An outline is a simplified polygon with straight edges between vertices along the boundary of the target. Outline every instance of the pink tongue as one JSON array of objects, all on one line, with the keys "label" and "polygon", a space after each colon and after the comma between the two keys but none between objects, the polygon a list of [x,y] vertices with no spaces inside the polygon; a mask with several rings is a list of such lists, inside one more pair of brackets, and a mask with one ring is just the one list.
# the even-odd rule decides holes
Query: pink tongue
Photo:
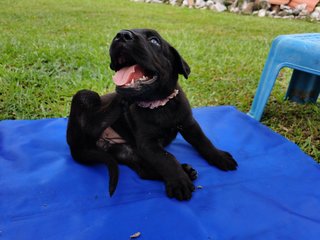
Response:
[{"label": "pink tongue", "polygon": [[113,77],[113,81],[114,81],[116,85],[121,86],[126,84],[130,84],[133,79],[134,81],[143,77],[144,75],[144,74],[140,66],[136,65],[132,65],[134,66],[126,67],[125,67],[116,72],[116,73]]}]

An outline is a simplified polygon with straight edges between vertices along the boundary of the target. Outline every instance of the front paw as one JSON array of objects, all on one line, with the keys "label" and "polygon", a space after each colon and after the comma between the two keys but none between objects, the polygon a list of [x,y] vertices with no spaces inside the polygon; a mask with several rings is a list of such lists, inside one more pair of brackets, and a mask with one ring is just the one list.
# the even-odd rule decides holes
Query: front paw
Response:
[{"label": "front paw", "polygon": [[176,198],[176,199],[181,201],[185,200],[189,200],[192,196],[192,193],[195,189],[195,187],[192,182],[189,178],[188,176],[184,176],[175,179],[169,180],[166,181],[166,192],[168,196],[168,197],[172,198]]},{"label": "front paw", "polygon": [[222,170],[226,171],[231,170],[236,170],[238,165],[237,163],[230,153],[224,151],[218,150],[216,154],[212,155],[212,158],[208,159],[209,164],[213,165],[217,167]]}]

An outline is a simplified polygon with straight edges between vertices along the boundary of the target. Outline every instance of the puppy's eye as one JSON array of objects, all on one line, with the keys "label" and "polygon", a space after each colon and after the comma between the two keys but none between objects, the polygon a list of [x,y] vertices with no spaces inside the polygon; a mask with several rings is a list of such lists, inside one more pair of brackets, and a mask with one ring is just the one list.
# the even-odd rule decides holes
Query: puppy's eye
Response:
[{"label": "puppy's eye", "polygon": [[150,43],[151,43],[157,46],[160,46],[160,40],[159,39],[155,37],[150,37],[152,38],[149,38]]}]

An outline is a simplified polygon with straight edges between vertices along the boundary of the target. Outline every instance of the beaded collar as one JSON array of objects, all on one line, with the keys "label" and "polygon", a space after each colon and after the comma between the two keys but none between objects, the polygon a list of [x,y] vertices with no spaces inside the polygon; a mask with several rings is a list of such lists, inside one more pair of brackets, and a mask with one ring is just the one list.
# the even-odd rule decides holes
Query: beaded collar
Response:
[{"label": "beaded collar", "polygon": [[167,97],[163,99],[159,100],[151,101],[142,101],[137,103],[138,106],[144,108],[148,108],[153,109],[164,106],[172,99],[178,95],[179,91],[178,89],[175,89],[172,94],[171,94]]}]

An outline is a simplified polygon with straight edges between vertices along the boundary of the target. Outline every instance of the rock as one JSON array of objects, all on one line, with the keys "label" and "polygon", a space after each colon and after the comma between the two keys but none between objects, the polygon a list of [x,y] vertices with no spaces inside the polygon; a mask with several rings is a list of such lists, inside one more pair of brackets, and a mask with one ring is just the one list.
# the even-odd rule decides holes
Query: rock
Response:
[{"label": "rock", "polygon": [[313,11],[315,12],[311,13],[310,18],[314,20],[320,21],[320,11]]},{"label": "rock", "polygon": [[295,7],[295,10],[302,11],[307,9],[307,4],[305,3],[301,4],[300,4]]},{"label": "rock", "polygon": [[287,15],[289,16],[284,16],[283,19],[293,19],[295,17],[292,15]]},{"label": "rock", "polygon": [[195,7],[199,9],[200,8],[206,8],[206,2],[203,0],[196,0],[195,5]]},{"label": "rock", "polygon": [[224,1],[223,2],[226,7],[227,7],[231,5],[236,1],[234,0],[226,0]]},{"label": "rock", "polygon": [[272,11],[268,11],[267,14],[268,16],[272,17],[276,16],[277,12],[274,10]]},{"label": "rock", "polygon": [[276,13],[274,14],[277,15],[279,13],[280,9],[280,5],[273,5],[271,8],[272,11]]},{"label": "rock", "polygon": [[239,9],[239,0],[233,0],[233,3],[231,5],[230,4],[228,8],[231,10],[234,10]]},{"label": "rock", "polygon": [[280,4],[280,10],[288,10],[292,8],[286,5],[282,4],[281,6]]},{"label": "rock", "polygon": [[176,0],[170,0],[165,2],[169,3],[171,5],[176,6],[174,5],[178,5],[177,4]]},{"label": "rock", "polygon": [[320,12],[320,3],[319,6],[315,8],[315,12],[316,11]]},{"label": "rock", "polygon": [[304,9],[306,10],[302,10],[299,15],[300,16],[308,16],[309,14],[308,10]]},{"label": "rock", "polygon": [[258,12],[258,16],[261,17],[265,17],[266,15],[267,10],[265,9],[260,9]]},{"label": "rock", "polygon": [[288,10],[284,10],[279,12],[278,15],[278,16],[283,17],[287,16],[292,14],[292,10],[290,9]]},{"label": "rock", "polygon": [[292,14],[295,16],[298,16],[302,11],[306,11],[307,7],[307,4],[302,4],[298,5],[292,10]]},{"label": "rock", "polygon": [[307,16],[298,16],[294,18],[299,19],[303,19],[301,20],[306,19],[307,19]]},{"label": "rock", "polygon": [[[279,10],[278,15],[282,17],[286,16],[293,15],[294,10],[293,10],[289,7],[286,5],[281,5],[280,8],[280,12]],[[295,14],[297,15],[300,13],[298,12]]]},{"label": "rock", "polygon": [[235,7],[231,6],[229,11],[233,13],[239,13],[240,11],[239,7]]},{"label": "rock", "polygon": [[210,0],[206,1],[206,6],[209,7],[213,5],[214,3],[214,1],[213,0]]},{"label": "rock", "polygon": [[221,2],[223,1],[213,0],[213,1],[211,0],[209,1],[207,1],[207,7],[214,11],[221,12],[222,12],[227,10],[227,7]]},{"label": "rock", "polygon": [[242,13],[247,14],[252,14],[254,8],[254,4],[256,3],[252,2],[249,2],[247,3],[242,5]]},{"label": "rock", "polygon": [[301,11],[298,9],[293,9],[292,14],[292,15],[297,16],[299,15]]},{"label": "rock", "polygon": [[189,0],[184,0],[184,2],[183,0],[181,4],[178,3],[179,7],[180,5],[184,7],[188,7],[189,6],[188,1]]},{"label": "rock", "polygon": [[[309,19],[317,21],[320,21],[320,0],[196,0],[192,1],[188,0],[130,0],[134,2],[159,3],[168,4],[188,7],[190,2],[194,2],[193,6],[198,9],[204,10],[208,9],[219,12],[222,12],[227,10],[234,13],[238,13],[256,15],[260,17],[267,17],[291,19],[293,18],[304,19]],[[313,7],[313,11],[310,12],[310,6]]]},{"label": "rock", "polygon": [[257,10],[262,9],[266,9],[266,10],[270,8],[271,6],[271,4],[267,1],[269,0],[255,0],[255,6]]},{"label": "rock", "polygon": [[253,16],[257,16],[259,12],[260,11],[253,11],[252,14]]}]

